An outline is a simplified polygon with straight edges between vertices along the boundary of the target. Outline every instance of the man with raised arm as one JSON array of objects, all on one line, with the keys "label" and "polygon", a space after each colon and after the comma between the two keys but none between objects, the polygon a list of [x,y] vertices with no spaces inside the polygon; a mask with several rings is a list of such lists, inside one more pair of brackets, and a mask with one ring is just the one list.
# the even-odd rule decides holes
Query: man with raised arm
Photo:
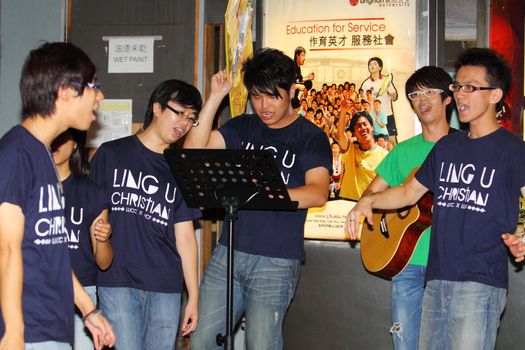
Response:
[{"label": "man with raised arm", "polygon": [[[298,116],[293,110],[290,102],[294,94],[295,62],[280,51],[273,49],[261,49],[243,65],[243,81],[249,92],[254,114],[245,114],[234,118],[216,130],[212,130],[212,124],[218,107],[232,87],[231,77],[223,70],[212,77],[212,91],[200,114],[200,126],[188,132],[184,147],[189,148],[239,149],[266,149],[272,151],[292,200],[299,202],[299,211],[241,211],[235,223],[234,252],[234,322],[239,320],[244,311],[246,319],[246,338],[248,349],[282,349],[282,325],[287,308],[294,294],[299,274],[300,261],[304,258],[303,239],[306,208],[321,206],[327,201],[331,168],[331,151],[327,137],[322,131],[306,119]],[[228,236],[228,225],[223,225],[222,234],[201,282],[199,302],[200,318],[196,331],[191,337],[191,348],[200,350],[221,348],[216,345],[216,335],[226,331],[226,268]]]}]

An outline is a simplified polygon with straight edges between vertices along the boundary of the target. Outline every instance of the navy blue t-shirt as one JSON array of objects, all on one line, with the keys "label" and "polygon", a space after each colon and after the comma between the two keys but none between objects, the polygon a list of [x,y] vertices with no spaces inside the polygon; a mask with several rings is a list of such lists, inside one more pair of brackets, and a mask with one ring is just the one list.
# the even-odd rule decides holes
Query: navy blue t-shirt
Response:
[{"label": "navy blue t-shirt", "polygon": [[[317,127],[305,118],[298,118],[292,123],[284,128],[274,129],[267,127],[256,114],[237,116],[218,129],[225,141],[227,149],[265,149],[273,152],[284,183],[290,189],[305,185],[305,175],[308,170],[319,167],[324,167],[331,172],[332,166],[332,157],[329,142],[325,134]],[[234,249],[252,254],[279,258],[296,259],[300,260],[304,258],[304,250],[303,245],[306,210],[288,211],[266,211],[247,210],[239,212],[239,218],[235,221],[234,234]],[[220,240],[221,245],[228,245],[229,226],[224,224]]]},{"label": "navy blue t-shirt", "polygon": [[103,210],[109,208],[109,204],[107,196],[102,188],[87,178],[75,178],[71,175],[62,182],[64,192],[65,202],[66,227],[68,232],[71,263],[73,270],[80,282],[84,286],[91,286],[96,285],[97,271],[98,270],[93,252],[93,249],[90,231],[90,227],[95,218],[101,214]]},{"label": "navy blue t-shirt", "polygon": [[501,239],[502,233],[514,232],[518,219],[520,190],[525,184],[525,143],[507,130],[501,128],[494,132],[481,138],[470,139],[467,132],[457,132],[442,138],[436,145],[416,175],[416,179],[434,193],[434,201],[432,231],[427,271],[427,280],[472,281],[506,289],[508,284],[507,250]]},{"label": "navy blue t-shirt", "polygon": [[127,287],[156,292],[180,293],[183,288],[183,276],[181,260],[176,248],[174,224],[199,218],[201,214],[199,210],[188,208],[176,184],[175,180],[163,155],[154,152],[145,147],[136,135],[101,144],[92,161],[90,177],[103,188],[109,196],[111,208],[110,219],[112,226],[112,242],[114,253],[112,266],[106,271],[98,273],[98,285],[106,287]]},{"label": "navy blue t-shirt", "polygon": [[[24,340],[29,343],[48,341],[73,342],[73,315],[74,311],[72,281],[72,275],[66,234],[63,201],[57,176],[51,156],[46,146],[29,133],[26,129],[19,125],[11,129],[0,141],[0,203],[10,203],[20,207],[25,217],[24,234],[22,245],[23,269],[23,284],[22,305],[25,328]],[[0,313],[0,336],[4,335],[4,322]]]}]

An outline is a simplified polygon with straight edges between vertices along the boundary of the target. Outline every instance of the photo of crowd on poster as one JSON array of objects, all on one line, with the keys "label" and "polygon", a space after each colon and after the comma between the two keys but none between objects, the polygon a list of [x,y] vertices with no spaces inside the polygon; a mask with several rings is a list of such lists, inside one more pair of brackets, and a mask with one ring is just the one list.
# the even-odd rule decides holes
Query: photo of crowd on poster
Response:
[{"label": "photo of crowd on poster", "polygon": [[315,73],[309,71],[304,77],[301,67],[306,61],[306,49],[298,45],[294,52],[294,58],[297,68],[296,74],[295,97],[292,101],[293,107],[298,114],[306,118],[325,132],[332,146],[333,160],[333,172],[330,185],[330,199],[358,199],[375,175],[375,168],[397,142],[397,131],[392,102],[397,100],[398,94],[391,74],[383,76],[383,60],[379,57],[373,57],[368,60],[368,76],[362,78],[359,82],[349,81],[340,84],[324,82],[318,91],[312,87]]}]

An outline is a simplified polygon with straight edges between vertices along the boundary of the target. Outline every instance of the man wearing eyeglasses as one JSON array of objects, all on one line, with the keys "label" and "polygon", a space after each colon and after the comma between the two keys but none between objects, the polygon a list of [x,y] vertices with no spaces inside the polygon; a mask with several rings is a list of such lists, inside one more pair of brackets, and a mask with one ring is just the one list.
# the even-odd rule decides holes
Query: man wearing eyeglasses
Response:
[{"label": "man wearing eyeglasses", "polygon": [[51,143],[63,132],[69,128],[87,130],[96,117],[96,112],[105,95],[96,87],[96,67],[84,52],[72,44],[56,42],[43,44],[29,53],[22,68],[20,83],[23,120],[4,135],[0,142],[0,349],[19,350],[27,349],[42,350],[70,350],[74,339],[74,303],[83,315],[84,326],[90,330],[96,350],[113,345],[115,337],[110,325],[94,304],[71,269],[64,215],[64,198],[61,184],[50,150]]},{"label": "man wearing eyeglasses", "polygon": [[372,219],[371,208],[394,209],[414,204],[430,189],[434,194],[433,221],[419,339],[419,349],[494,349],[499,321],[505,305],[508,280],[506,245],[518,261],[522,261],[525,252],[518,236],[500,233],[515,231],[519,207],[519,195],[525,196],[525,144],[513,134],[499,126],[496,115],[510,87],[511,72],[504,60],[490,49],[473,48],[466,51],[456,60],[456,81],[448,88],[453,91],[460,121],[469,124],[470,130],[443,137],[432,150],[413,179],[404,185],[362,198],[347,217],[346,227],[352,236],[356,234],[361,216],[365,216],[370,224]]},{"label": "man wearing eyeglasses", "polygon": [[[415,136],[397,145],[383,160],[376,169],[377,175],[365,191],[364,196],[369,194],[383,191],[390,187],[394,187],[404,183],[412,170],[421,165],[437,141],[454,129],[450,129],[448,123],[453,108],[452,93],[448,88],[452,81],[450,75],[441,68],[431,66],[427,66],[417,70],[406,82],[405,89],[408,98],[421,124],[422,133]],[[399,274],[392,279],[392,323],[391,332],[395,349],[417,349],[421,311],[425,281],[425,275],[430,238],[430,228],[427,228],[421,236],[407,267]]]},{"label": "man wearing eyeglasses", "polygon": [[[98,294],[101,308],[113,324],[117,337],[116,350],[173,350],[179,326],[179,314],[183,314],[180,334],[187,335],[196,328],[198,317],[197,245],[192,221],[200,217],[200,210],[188,208],[180,192],[162,152],[199,124],[198,117],[202,102],[200,93],[193,85],[172,78],[157,85],[150,97],[144,120],[143,129],[140,133],[102,144],[91,161],[91,179],[105,189],[111,201],[112,242],[114,253],[112,266],[98,275]],[[181,313],[181,295],[185,285],[188,292],[188,301],[185,308]]]}]

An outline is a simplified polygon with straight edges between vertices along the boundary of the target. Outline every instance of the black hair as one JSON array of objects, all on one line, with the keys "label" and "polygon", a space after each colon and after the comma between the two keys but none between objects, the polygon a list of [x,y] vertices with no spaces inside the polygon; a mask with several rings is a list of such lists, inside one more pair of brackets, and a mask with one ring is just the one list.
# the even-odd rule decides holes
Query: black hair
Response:
[{"label": "black hair", "polygon": [[154,115],[153,107],[155,103],[159,103],[163,111],[165,108],[169,101],[174,102],[186,108],[190,108],[195,110],[195,120],[198,120],[198,113],[200,112],[202,105],[202,100],[200,92],[192,85],[180,80],[172,79],[163,82],[156,86],[151,95],[148,104],[143,124],[143,129],[146,129],[150,124],[153,119]]},{"label": "black hair", "polygon": [[[429,89],[437,88],[445,91],[439,95],[441,95],[441,100],[444,101],[447,97],[451,97],[451,102],[446,107],[446,118],[449,123],[453,111],[455,107],[455,104],[452,93],[449,89],[449,85],[453,83],[453,79],[451,77],[446,71],[439,67],[431,66],[425,66],[415,71],[407,80],[405,86],[405,93],[407,98],[410,93],[421,88],[431,88]],[[409,101],[412,106],[412,102],[409,98]]]},{"label": "black hair", "polygon": [[377,57],[373,57],[369,59],[368,62],[367,66],[369,66],[372,61],[376,61],[378,64],[380,68],[379,72],[380,71],[381,73],[383,66],[383,62],[381,58]]},{"label": "black hair", "polygon": [[46,42],[39,47],[30,51],[25,61],[21,72],[20,89],[22,104],[22,114],[24,118],[40,115],[44,117],[50,117],[55,111],[55,104],[58,94],[60,87],[69,87],[77,91],[79,95],[83,94],[85,84],[92,82],[95,77],[96,67],[86,54],[79,48],[70,43],[59,42],[51,43]]},{"label": "black hair", "polygon": [[388,135],[384,134],[377,134],[379,135],[375,135],[375,137],[374,137],[377,142],[379,138],[383,138],[386,141],[388,141],[389,138]]},{"label": "black hair", "polygon": [[512,79],[512,73],[505,59],[493,50],[486,48],[472,48],[463,52],[456,60],[455,64],[456,74],[462,66],[480,66],[486,68],[486,78],[490,86],[500,88],[503,92],[502,97],[496,105],[496,110],[500,110],[502,106],[510,88]]},{"label": "black hair", "polygon": [[294,61],[280,50],[268,48],[264,48],[256,51],[253,57],[247,60],[244,64],[242,70],[244,83],[250,94],[259,93],[263,93],[274,97],[283,98],[277,89],[280,88],[288,92],[291,88],[294,82],[296,69]]},{"label": "black hair", "polygon": [[362,118],[366,118],[372,127],[373,127],[373,121],[371,117],[368,112],[364,111],[359,111],[361,112],[357,112],[352,118],[348,129],[353,133],[354,133],[355,127],[356,122],[357,124],[358,119]]},{"label": "black hair", "polygon": [[86,147],[87,133],[88,132],[70,128],[69,129],[60,134],[52,143],[50,148],[53,151],[57,149],[66,142],[72,139],[76,144],[69,159],[69,167],[74,178],[88,177],[90,168],[88,151]]},{"label": "black hair", "polygon": [[296,47],[296,48],[294,52],[294,61],[296,61],[298,56],[300,56],[300,54],[304,52],[305,54],[306,52],[306,51],[304,47],[300,46]]}]

